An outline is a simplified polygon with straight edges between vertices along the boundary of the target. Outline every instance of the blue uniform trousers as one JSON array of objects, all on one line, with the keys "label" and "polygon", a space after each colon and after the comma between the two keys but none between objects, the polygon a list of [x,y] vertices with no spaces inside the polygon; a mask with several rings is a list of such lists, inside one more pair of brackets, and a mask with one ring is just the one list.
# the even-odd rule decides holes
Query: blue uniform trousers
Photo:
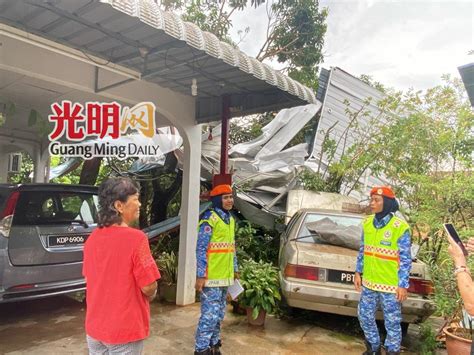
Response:
[{"label": "blue uniform trousers", "polygon": [[200,295],[201,307],[201,313],[195,337],[195,351],[202,351],[218,343],[220,339],[220,325],[224,317],[226,309],[226,304],[227,287],[204,287]]},{"label": "blue uniform trousers", "polygon": [[381,304],[387,336],[385,342],[385,347],[387,351],[395,352],[399,352],[402,338],[401,325],[401,303],[395,299],[397,294],[374,291],[364,287],[363,288],[358,307],[358,318],[366,339],[372,347],[373,351],[377,350],[381,344],[375,317],[379,302]]}]

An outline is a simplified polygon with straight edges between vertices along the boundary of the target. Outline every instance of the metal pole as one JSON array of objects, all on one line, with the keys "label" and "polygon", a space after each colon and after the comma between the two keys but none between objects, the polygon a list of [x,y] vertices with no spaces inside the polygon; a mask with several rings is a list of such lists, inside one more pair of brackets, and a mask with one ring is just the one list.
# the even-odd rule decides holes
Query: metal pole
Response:
[{"label": "metal pole", "polygon": [[220,168],[220,174],[223,175],[228,173],[228,158],[229,136],[229,131],[230,109],[230,95],[223,95],[222,100],[221,135],[221,145]]}]

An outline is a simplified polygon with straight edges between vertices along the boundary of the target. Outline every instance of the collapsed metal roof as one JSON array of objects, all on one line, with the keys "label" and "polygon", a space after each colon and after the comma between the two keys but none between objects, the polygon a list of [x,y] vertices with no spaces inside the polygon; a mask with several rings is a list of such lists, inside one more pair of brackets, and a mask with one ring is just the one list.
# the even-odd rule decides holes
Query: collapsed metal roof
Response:
[{"label": "collapsed metal roof", "polygon": [[[139,78],[190,96],[193,79],[197,85],[196,118],[198,122],[214,121],[220,118],[223,95],[230,95],[232,116],[239,116],[317,102],[312,90],[242,52],[229,44],[221,41],[213,34],[201,30],[194,24],[182,21],[179,16],[173,13],[162,11],[156,3],[150,0],[56,0],[52,1],[36,0],[5,0],[0,7],[0,22],[38,35],[103,59],[101,65],[116,64],[136,72]],[[101,88],[97,87],[97,92],[137,79],[129,78],[122,82],[109,84]]]},{"label": "collapsed metal roof", "polygon": [[467,92],[470,101],[472,106],[474,107],[474,63],[470,63],[459,67],[458,68],[460,74]]}]

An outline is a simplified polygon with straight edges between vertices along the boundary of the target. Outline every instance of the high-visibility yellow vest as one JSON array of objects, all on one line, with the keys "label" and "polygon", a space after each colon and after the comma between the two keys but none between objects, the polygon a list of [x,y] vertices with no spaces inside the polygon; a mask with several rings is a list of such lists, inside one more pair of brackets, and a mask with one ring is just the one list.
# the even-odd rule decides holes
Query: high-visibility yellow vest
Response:
[{"label": "high-visibility yellow vest", "polygon": [[407,223],[394,215],[387,224],[387,225],[379,229],[375,228],[373,224],[374,218],[374,214],[365,220],[363,224],[364,236],[364,250],[363,273],[363,286],[376,291],[395,293],[398,287],[399,253],[398,244],[398,240],[409,227]]},{"label": "high-visibility yellow vest", "polygon": [[211,211],[211,216],[207,219],[202,219],[199,224],[206,222],[211,226],[213,230],[207,252],[206,287],[223,287],[232,285],[234,282],[234,264],[235,242],[234,236],[235,234],[235,219],[230,215],[230,223],[226,224],[215,211]]}]

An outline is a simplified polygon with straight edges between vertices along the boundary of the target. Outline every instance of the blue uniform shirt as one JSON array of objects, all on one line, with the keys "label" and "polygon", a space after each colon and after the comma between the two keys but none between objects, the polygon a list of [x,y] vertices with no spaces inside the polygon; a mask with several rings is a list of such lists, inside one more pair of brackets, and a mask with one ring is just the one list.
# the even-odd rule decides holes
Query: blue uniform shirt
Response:
[{"label": "blue uniform shirt", "polygon": [[[210,242],[212,234],[212,228],[207,222],[203,222],[200,226],[198,232],[197,245],[196,249],[197,265],[197,278],[204,278],[206,274],[207,262],[207,254],[208,246]],[[212,208],[222,219],[226,224],[230,224],[230,213],[225,212],[219,208]],[[211,215],[211,210],[206,210],[203,215],[201,219],[209,219]],[[238,266],[237,261],[236,252],[234,252],[234,272],[238,272]]]},{"label": "blue uniform shirt", "polygon": [[[398,286],[401,288],[409,288],[409,276],[411,268],[412,261],[411,254],[411,238],[409,230],[406,230],[398,240],[397,244],[399,249],[399,254],[400,262],[398,274],[398,280],[399,278]],[[356,268],[356,272],[362,273],[363,267],[364,245],[364,232],[362,232],[361,243],[357,260]],[[383,228],[389,222],[392,217],[392,213],[390,213],[384,217],[380,220],[374,217],[374,227],[378,229]]]}]

